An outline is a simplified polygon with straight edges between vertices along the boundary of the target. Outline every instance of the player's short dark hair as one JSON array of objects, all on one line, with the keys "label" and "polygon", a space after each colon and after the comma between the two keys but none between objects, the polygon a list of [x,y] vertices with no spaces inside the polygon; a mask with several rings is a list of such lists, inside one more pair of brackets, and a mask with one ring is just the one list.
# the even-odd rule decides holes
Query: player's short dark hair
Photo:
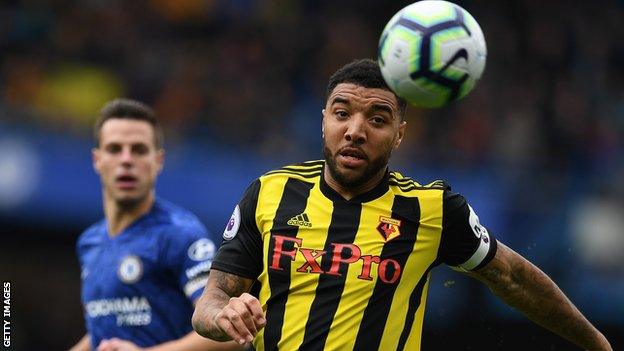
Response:
[{"label": "player's short dark hair", "polygon": [[139,101],[125,98],[117,98],[106,103],[100,111],[99,116],[94,125],[94,137],[96,149],[99,145],[100,139],[100,134],[103,124],[110,119],[129,119],[149,122],[148,123],[153,127],[154,133],[154,144],[157,149],[161,149],[163,146],[164,138],[162,128],[156,117],[154,110],[147,105]]},{"label": "player's short dark hair", "polygon": [[359,59],[347,64],[336,71],[330,78],[327,86],[326,99],[327,99],[338,84],[343,83],[350,83],[367,88],[377,88],[386,90],[392,92],[397,99],[400,117],[403,121],[406,112],[407,104],[406,100],[400,97],[393,92],[387,84],[382,76],[381,71],[377,62],[371,59]]}]

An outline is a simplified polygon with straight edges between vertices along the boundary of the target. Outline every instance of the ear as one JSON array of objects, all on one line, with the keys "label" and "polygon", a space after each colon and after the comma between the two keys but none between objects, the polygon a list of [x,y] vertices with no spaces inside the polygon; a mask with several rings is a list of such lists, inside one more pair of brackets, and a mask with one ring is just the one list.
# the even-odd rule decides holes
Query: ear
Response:
[{"label": "ear", "polygon": [[157,171],[159,175],[162,171],[164,167],[165,156],[165,152],[164,149],[159,149],[157,152],[156,158],[158,166],[158,170]]},{"label": "ear", "polygon": [[93,148],[92,151],[92,164],[94,169],[97,174],[100,174],[101,160],[101,150],[98,148]]},{"label": "ear", "polygon": [[395,141],[394,148],[395,149],[397,149],[400,145],[403,139],[405,132],[407,122],[405,121],[401,121],[397,132],[397,137]]},{"label": "ear", "polygon": [[326,115],[326,111],[324,108],[322,111],[322,120],[321,127],[322,137],[324,138],[325,121]]}]

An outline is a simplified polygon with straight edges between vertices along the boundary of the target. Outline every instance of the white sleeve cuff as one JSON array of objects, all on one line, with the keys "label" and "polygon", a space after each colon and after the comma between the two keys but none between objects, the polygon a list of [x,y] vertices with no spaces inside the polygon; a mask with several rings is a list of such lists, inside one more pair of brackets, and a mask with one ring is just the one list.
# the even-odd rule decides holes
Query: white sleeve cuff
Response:
[{"label": "white sleeve cuff", "polygon": [[457,266],[460,270],[471,271],[482,263],[487,256],[491,246],[492,242],[487,232],[483,233],[479,241],[479,245],[476,250],[470,258],[465,262]]}]

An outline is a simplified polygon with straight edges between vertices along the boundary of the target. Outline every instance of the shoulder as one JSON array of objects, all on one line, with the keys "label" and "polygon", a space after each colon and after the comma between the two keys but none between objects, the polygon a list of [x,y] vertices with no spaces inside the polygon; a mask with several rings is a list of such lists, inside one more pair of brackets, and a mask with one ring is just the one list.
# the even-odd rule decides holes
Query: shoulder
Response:
[{"label": "shoulder", "polygon": [[172,235],[176,237],[183,236],[194,236],[196,235],[205,236],[207,232],[206,228],[196,215],[189,210],[173,203],[162,199],[157,199],[154,205],[156,207],[154,211],[155,221],[153,224],[159,229],[158,231],[167,236]]},{"label": "shoulder", "polygon": [[193,230],[200,229],[205,230],[205,227],[194,213],[187,209],[168,201],[159,198],[155,203],[156,209],[156,216],[158,217],[160,224],[173,227],[180,229],[189,229]]},{"label": "shoulder", "polygon": [[441,196],[446,197],[446,193],[451,189],[450,185],[444,180],[437,180],[427,184],[423,185],[411,178],[407,177],[396,171],[389,172],[388,182],[391,189],[398,195],[409,196],[407,197],[416,196]]},{"label": "shoulder", "polygon": [[99,243],[102,239],[102,235],[106,232],[106,219],[101,219],[101,220],[93,224],[84,230],[80,235],[77,241],[76,245],[79,250],[88,246],[94,245]]},{"label": "shoulder", "polygon": [[178,256],[188,254],[191,259],[195,261],[203,260],[208,255],[212,255],[216,250],[216,246],[205,227],[194,213],[178,205],[159,198],[155,204],[156,207],[154,213],[156,218],[155,229],[159,236],[159,244],[162,253],[167,259],[171,263],[177,262]]},{"label": "shoulder", "polygon": [[268,172],[257,179],[262,183],[276,182],[285,181],[291,178],[293,178],[309,182],[314,182],[316,178],[320,178],[322,171],[323,173],[324,161],[322,160],[315,160],[311,161],[308,161],[296,164],[288,165]]}]

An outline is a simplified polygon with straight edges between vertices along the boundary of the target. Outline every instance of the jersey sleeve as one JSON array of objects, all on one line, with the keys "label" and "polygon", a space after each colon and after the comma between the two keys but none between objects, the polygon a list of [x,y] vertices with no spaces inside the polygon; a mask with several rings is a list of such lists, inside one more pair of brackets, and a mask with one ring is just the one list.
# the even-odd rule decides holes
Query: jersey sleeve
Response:
[{"label": "jersey sleeve", "polygon": [[479,269],[491,261],[495,254],[497,249],[496,240],[483,225],[480,224],[479,218],[463,196],[453,192],[448,188],[444,191],[443,206],[443,224],[440,248],[440,258],[442,262],[450,266],[459,270],[468,271]]},{"label": "jersey sleeve", "polygon": [[261,272],[263,266],[262,253],[263,248],[261,235],[256,223],[256,211],[260,189],[260,180],[256,180],[248,187],[229,220],[223,233],[223,240],[213,263],[213,269],[222,271],[251,279],[256,279]]},{"label": "jersey sleeve", "polygon": [[170,240],[165,247],[165,264],[169,267],[173,274],[179,287],[191,301],[195,301],[201,294],[206,284],[208,276],[216,250],[216,246],[213,241],[209,239],[208,232],[204,227],[194,226],[189,228],[183,228],[171,229],[177,232],[170,234]]}]

